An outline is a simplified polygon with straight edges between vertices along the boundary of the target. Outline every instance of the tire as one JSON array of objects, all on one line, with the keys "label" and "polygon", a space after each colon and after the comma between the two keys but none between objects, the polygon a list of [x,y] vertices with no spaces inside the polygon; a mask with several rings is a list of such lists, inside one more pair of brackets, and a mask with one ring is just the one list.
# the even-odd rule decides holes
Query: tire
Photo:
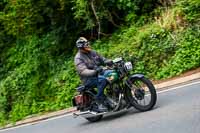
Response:
[{"label": "tire", "polygon": [[101,120],[103,116],[104,115],[99,115],[97,116],[85,118],[89,121],[92,122],[96,122]]},{"label": "tire", "polygon": [[[152,109],[156,103],[157,99],[157,96],[156,91],[154,86],[150,80],[144,77],[137,77],[135,78],[130,80],[131,82],[131,86],[130,83],[127,90],[127,94],[129,101],[133,107],[135,107],[137,110],[142,111],[148,111]],[[138,93],[138,90],[142,90],[143,88],[143,87],[138,88],[136,90],[136,87],[135,86],[134,95],[133,97],[132,90],[133,92],[132,86],[134,86],[132,85],[137,86],[135,85],[137,81],[139,81],[143,83],[145,86],[146,84],[146,89],[150,90],[149,91],[147,91],[144,89],[144,91],[140,92],[143,94],[144,92],[144,99],[146,96],[151,98],[150,99],[150,100],[148,104],[146,105],[141,105],[139,102],[142,98],[142,95],[140,99],[140,100],[139,99],[138,101],[139,97],[138,95],[137,98],[135,93],[136,91],[137,90]],[[146,91],[147,93],[148,92],[148,95],[145,95]],[[145,99],[144,100],[145,102]]]}]

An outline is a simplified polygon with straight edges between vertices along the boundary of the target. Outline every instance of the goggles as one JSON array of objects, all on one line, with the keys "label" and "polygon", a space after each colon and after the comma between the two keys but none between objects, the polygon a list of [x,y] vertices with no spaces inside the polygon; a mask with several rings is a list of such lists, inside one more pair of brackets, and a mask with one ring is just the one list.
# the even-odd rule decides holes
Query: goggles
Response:
[{"label": "goggles", "polygon": [[90,47],[90,42],[88,41],[84,43],[84,47]]}]

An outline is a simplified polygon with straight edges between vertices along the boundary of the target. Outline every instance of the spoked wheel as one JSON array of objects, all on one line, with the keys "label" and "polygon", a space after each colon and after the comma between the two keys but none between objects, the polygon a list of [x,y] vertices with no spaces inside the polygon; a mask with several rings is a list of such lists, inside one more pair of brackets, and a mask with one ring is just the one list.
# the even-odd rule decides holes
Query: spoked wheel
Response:
[{"label": "spoked wheel", "polygon": [[140,78],[135,78],[131,80],[128,86],[129,88],[127,92],[128,94],[127,93],[130,103],[131,101],[132,106],[133,106],[137,109],[141,111],[147,111],[153,108],[156,103],[157,97],[156,91],[155,88],[151,82],[151,81],[144,77]]}]

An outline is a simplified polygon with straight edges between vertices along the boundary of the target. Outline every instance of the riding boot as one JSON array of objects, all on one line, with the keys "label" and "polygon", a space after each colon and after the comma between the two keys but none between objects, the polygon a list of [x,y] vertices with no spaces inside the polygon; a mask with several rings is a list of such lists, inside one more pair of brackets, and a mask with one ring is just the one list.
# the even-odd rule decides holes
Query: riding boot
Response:
[{"label": "riding boot", "polygon": [[108,110],[108,109],[104,104],[104,100],[101,98],[97,98],[96,101],[96,103],[98,107],[97,112],[100,112],[98,113],[103,112],[107,112]]}]

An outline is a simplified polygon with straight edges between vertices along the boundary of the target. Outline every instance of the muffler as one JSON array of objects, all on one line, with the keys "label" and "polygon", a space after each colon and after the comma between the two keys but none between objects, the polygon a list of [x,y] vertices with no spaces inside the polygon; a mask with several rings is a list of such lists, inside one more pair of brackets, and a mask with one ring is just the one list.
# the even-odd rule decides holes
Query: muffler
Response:
[{"label": "muffler", "polygon": [[83,112],[77,112],[73,113],[74,118],[78,117],[79,116],[86,117],[84,118],[92,117],[105,114],[106,113],[108,112],[96,113],[98,112],[89,111],[85,111]]}]

